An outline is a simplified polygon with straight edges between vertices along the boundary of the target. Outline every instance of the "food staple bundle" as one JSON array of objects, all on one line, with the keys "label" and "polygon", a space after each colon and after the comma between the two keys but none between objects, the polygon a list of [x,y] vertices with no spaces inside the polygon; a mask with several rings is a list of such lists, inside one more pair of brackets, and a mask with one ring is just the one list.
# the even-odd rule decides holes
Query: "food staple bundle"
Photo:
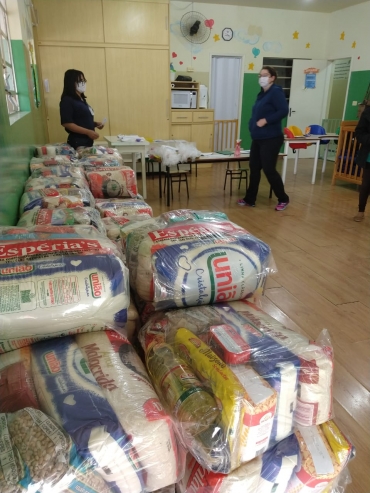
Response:
[{"label": "food staple bundle", "polygon": [[36,207],[48,209],[63,208],[69,208],[89,206],[93,207],[95,206],[95,202],[94,198],[89,190],[82,188],[83,189],[73,188],[62,188],[58,189],[50,188],[46,188],[23,193],[21,198],[19,212],[21,214]]}]

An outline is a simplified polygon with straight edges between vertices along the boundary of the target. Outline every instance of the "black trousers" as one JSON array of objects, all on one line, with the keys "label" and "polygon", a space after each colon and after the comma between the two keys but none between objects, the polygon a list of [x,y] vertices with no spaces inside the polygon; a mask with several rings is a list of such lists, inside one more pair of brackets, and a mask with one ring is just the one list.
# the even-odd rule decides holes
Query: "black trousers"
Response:
[{"label": "black trousers", "polygon": [[359,191],[359,212],[365,212],[365,210],[369,194],[370,194],[370,166],[369,168],[365,168],[363,169],[363,173],[362,182]]},{"label": "black trousers", "polygon": [[70,146],[76,149],[79,147],[92,147],[94,142],[94,141],[87,136],[88,135],[78,134],[69,134],[67,142]]},{"label": "black trousers", "polygon": [[249,166],[250,170],[250,175],[249,186],[244,200],[251,205],[254,205],[257,197],[261,176],[261,170],[263,170],[270,185],[279,202],[289,202],[289,196],[285,193],[284,186],[280,175],[276,169],[276,165],[279,152],[284,140],[283,134],[280,136],[275,138],[259,140],[253,140],[251,146]]}]

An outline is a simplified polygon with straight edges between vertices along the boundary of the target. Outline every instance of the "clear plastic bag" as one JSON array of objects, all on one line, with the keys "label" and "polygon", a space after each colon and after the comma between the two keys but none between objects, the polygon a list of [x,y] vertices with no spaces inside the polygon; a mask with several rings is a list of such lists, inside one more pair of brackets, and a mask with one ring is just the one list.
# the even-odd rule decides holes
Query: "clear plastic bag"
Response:
[{"label": "clear plastic bag", "polygon": [[41,225],[65,226],[82,225],[93,225],[101,234],[106,234],[106,230],[99,213],[96,209],[89,207],[79,207],[68,209],[43,209],[36,207],[31,210],[23,213],[18,222],[17,226],[24,227],[29,227]]},{"label": "clear plastic bag", "polygon": [[149,214],[135,214],[137,215],[123,216],[111,216],[103,218],[102,220],[106,229],[108,238],[109,238],[113,241],[117,241],[122,242],[123,246],[125,246],[127,237],[132,228],[139,227],[141,223],[152,219]]},{"label": "clear plastic bag", "polygon": [[54,164],[47,166],[40,166],[32,170],[31,171],[30,179],[36,178],[53,176],[60,177],[85,178],[84,172],[82,168],[69,166],[64,164]]},{"label": "clear plastic bag", "polygon": [[47,209],[64,208],[69,208],[89,206],[94,207],[95,205],[95,201],[90,191],[85,189],[76,189],[72,188],[62,189],[45,188],[47,189],[42,189],[24,193],[20,200],[20,206],[19,210],[21,215],[26,211],[33,209],[34,207],[38,207]]},{"label": "clear plastic bag", "polygon": [[65,177],[50,175],[52,176],[41,176],[37,178],[29,178],[26,182],[24,187],[24,191],[27,192],[51,188],[58,189],[67,189],[71,188],[84,189],[89,190],[89,186],[85,178],[77,177],[63,176]]},{"label": "clear plastic bag", "polygon": [[61,165],[72,168],[77,168],[80,166],[78,162],[77,158],[67,155],[59,155],[52,157],[48,156],[40,157],[35,157],[31,158],[30,163],[30,168],[31,172],[41,168],[49,167],[53,167]]},{"label": "clear plastic bag", "polygon": [[157,309],[164,309],[216,303],[247,298],[262,290],[268,273],[276,271],[269,246],[249,233],[244,229],[228,221],[213,220],[199,221],[195,219],[177,224],[154,228],[138,228],[128,236],[126,244],[126,256],[131,275],[130,280],[131,286],[144,301],[154,302]]},{"label": "clear plastic bag", "polygon": [[60,155],[75,157],[76,156],[76,152],[69,144],[65,143],[57,143],[53,144],[48,144],[41,146],[36,146],[36,152],[38,157],[46,157],[44,156],[53,157]]},{"label": "clear plastic bag", "polygon": [[91,171],[86,171],[87,178],[92,193],[95,198],[118,198],[125,197],[136,198],[138,192],[136,176],[134,170],[128,167],[105,167],[101,168],[96,168]]},{"label": "clear plastic bag", "polygon": [[106,167],[110,168],[111,167],[123,166],[123,162],[122,158],[112,157],[108,157],[110,156],[106,154],[99,156],[85,156],[79,160],[79,164],[87,171],[92,171],[97,168],[101,168]]},{"label": "clear plastic bag", "polygon": [[0,285],[2,301],[0,316],[1,325],[0,340],[0,352],[6,352],[32,343],[40,339],[81,332],[102,330],[106,327],[123,329],[127,321],[127,311],[130,300],[127,270],[115,245],[92,226],[59,227],[55,226],[38,226],[33,228],[0,228]]},{"label": "clear plastic bag", "polygon": [[112,158],[116,160],[121,164],[123,164],[123,159],[120,153],[114,148],[110,148],[103,146],[95,146],[91,147],[81,147],[77,148],[77,153],[80,160],[86,157],[94,156],[98,156],[103,157],[101,156]]},{"label": "clear plastic bag", "polygon": [[134,215],[143,214],[147,214],[153,217],[153,212],[151,207],[147,203],[142,200],[138,199],[96,199],[96,209],[101,213],[101,217],[122,216],[124,217]]}]

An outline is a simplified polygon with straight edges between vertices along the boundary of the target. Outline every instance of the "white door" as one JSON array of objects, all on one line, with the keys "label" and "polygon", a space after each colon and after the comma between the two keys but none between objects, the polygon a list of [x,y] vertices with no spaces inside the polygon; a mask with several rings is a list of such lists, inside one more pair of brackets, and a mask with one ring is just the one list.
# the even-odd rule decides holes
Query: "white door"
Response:
[{"label": "white door", "polygon": [[[242,56],[220,56],[212,55],[210,81],[210,108],[214,109],[214,120],[240,120],[241,101],[242,79],[243,74],[242,72],[243,60]],[[215,139],[215,149],[218,150],[233,147],[238,136],[236,133],[239,126],[230,124],[222,126],[222,124],[216,124]]]},{"label": "white door", "polygon": [[[328,60],[298,60],[294,59],[293,64],[289,105],[289,110],[287,126],[295,125],[301,129],[304,134],[306,127],[312,124],[317,124],[321,125],[322,119],[326,117],[326,102],[328,90],[327,70],[328,64]],[[305,88],[305,70],[312,67],[320,70],[316,75],[316,79],[315,88]],[[315,146],[311,146],[306,150],[301,151],[301,157],[314,157]]]}]

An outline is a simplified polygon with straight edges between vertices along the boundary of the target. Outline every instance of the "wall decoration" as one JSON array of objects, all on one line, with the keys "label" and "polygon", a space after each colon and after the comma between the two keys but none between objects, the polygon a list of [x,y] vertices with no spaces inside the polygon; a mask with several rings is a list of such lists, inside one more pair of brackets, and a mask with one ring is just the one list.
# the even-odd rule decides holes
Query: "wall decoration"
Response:
[{"label": "wall decoration", "polygon": [[196,56],[193,56],[193,59],[196,60]]},{"label": "wall decoration", "polygon": [[260,38],[262,35],[262,33],[263,31],[261,26],[257,26],[251,25],[248,28],[248,34],[252,36],[255,35],[259,36]]},{"label": "wall decoration", "polygon": [[272,52],[277,54],[281,52],[282,50],[282,46],[280,42],[278,41],[268,41],[263,44],[262,49],[266,52]]},{"label": "wall decoration", "polygon": [[352,44],[352,46],[351,46],[353,49],[356,48],[356,42],[355,40]]},{"label": "wall decoration", "polygon": [[254,70],[254,63],[249,63],[248,68],[248,70]]},{"label": "wall decoration", "polygon": [[181,61],[178,63],[181,65],[183,65],[183,62]]},{"label": "wall decoration", "polygon": [[296,31],[291,35],[293,35],[293,39],[299,39],[299,33],[300,32]]},{"label": "wall decoration", "polygon": [[172,58],[176,58],[177,57],[177,53],[176,52],[172,52]]},{"label": "wall decoration", "polygon": [[214,20],[212,19],[206,19],[204,22],[205,25],[211,29],[212,29],[212,28],[214,24]]},{"label": "wall decoration", "polygon": [[245,29],[240,29],[234,33],[235,37],[238,41],[240,41],[245,44],[248,44],[253,45],[257,44],[260,38],[257,34],[250,35]]},{"label": "wall decoration", "polygon": [[305,78],[305,89],[315,89],[316,87],[316,73],[306,73]]},{"label": "wall decoration", "polygon": [[231,40],[233,37],[233,30],[230,28],[227,27],[223,29],[222,33],[222,37],[224,41],[231,41]]},{"label": "wall decoration", "polygon": [[310,43],[306,43],[306,48],[310,48]]},{"label": "wall decoration", "polygon": [[213,38],[215,42],[220,41],[220,36],[217,34],[216,33],[213,37]]},{"label": "wall decoration", "polygon": [[340,40],[344,40],[345,38],[345,32],[343,31],[340,36]]},{"label": "wall decoration", "polygon": [[260,54],[260,50],[258,48],[254,47],[252,50],[252,54],[254,55],[254,58],[258,58],[256,57]]}]

